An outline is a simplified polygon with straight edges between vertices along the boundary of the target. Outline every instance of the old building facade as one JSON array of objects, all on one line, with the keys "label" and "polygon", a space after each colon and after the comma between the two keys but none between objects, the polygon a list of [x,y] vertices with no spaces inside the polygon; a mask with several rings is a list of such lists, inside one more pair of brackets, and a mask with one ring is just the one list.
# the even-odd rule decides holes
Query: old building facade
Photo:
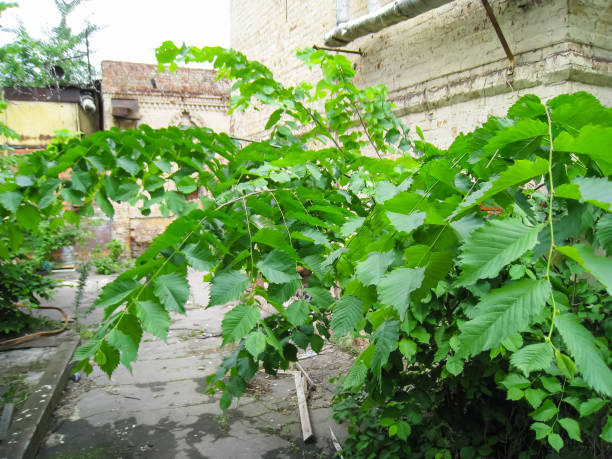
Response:
[{"label": "old building facade", "polygon": [[[231,37],[232,47],[267,65],[283,83],[291,85],[303,80],[316,80],[317,75],[310,72],[294,55],[295,49],[316,45],[325,46],[325,37],[336,29],[338,19],[347,20],[349,25],[371,14],[398,3],[407,4],[406,10],[428,3],[432,9],[347,43],[343,48],[362,52],[346,56],[354,62],[357,72],[355,83],[360,87],[382,84],[387,85],[396,113],[410,127],[421,126],[427,140],[445,148],[460,131],[468,132],[491,115],[502,115],[522,94],[533,93],[545,100],[558,94],[585,90],[591,92],[607,105],[612,105],[612,3],[608,0],[488,0],[490,6],[514,57],[513,69],[481,0],[415,0],[404,2],[353,0],[323,0],[315,3],[295,0],[231,0]],[[234,133],[245,136],[261,136],[266,111],[235,115],[232,120]],[[348,12],[337,11],[345,3]]]},{"label": "old building facade", "polygon": [[[217,75],[215,71],[203,69],[190,69],[180,68],[174,73],[167,71],[159,73],[156,65],[123,62],[103,61],[102,66],[102,92],[104,129],[118,127],[122,129],[134,128],[142,124],[146,124],[153,128],[161,128],[171,126],[193,126],[208,127],[217,131],[228,132],[230,125],[228,112],[229,82],[222,80],[217,82]],[[120,240],[128,249],[128,254],[134,257],[139,255],[157,235],[166,227],[171,220],[162,216],[158,209],[154,208],[149,216],[143,216],[136,207],[124,204],[116,206],[112,225],[113,229],[113,238]]]}]

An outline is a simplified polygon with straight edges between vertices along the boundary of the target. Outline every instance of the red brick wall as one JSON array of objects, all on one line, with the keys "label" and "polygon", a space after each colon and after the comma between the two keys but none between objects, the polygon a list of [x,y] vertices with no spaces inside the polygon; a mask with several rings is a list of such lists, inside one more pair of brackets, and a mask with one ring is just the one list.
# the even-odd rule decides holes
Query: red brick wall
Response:
[{"label": "red brick wall", "polygon": [[[180,68],[173,73],[166,71],[159,73],[156,65],[134,63],[128,62],[102,61],[102,91],[105,92],[126,94],[135,93],[146,95],[164,94],[201,95],[227,96],[229,89],[229,84],[226,80],[216,81],[217,74],[215,70],[201,69],[192,69]],[[155,81],[155,88],[151,80]]]}]

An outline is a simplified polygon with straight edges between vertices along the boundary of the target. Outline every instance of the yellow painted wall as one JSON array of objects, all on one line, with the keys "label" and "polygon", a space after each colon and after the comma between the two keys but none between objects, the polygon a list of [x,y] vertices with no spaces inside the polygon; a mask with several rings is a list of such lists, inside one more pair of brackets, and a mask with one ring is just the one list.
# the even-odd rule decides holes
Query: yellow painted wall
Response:
[{"label": "yellow painted wall", "polygon": [[9,101],[6,111],[0,115],[4,123],[21,135],[21,141],[11,139],[8,143],[12,145],[27,145],[36,146],[49,144],[55,136],[54,132],[57,130],[66,129],[73,132],[83,131],[88,135],[95,130],[95,122],[82,123],[82,116],[89,117],[86,113],[80,114],[82,111],[77,103],[43,102],[37,101],[33,102],[15,101]]}]

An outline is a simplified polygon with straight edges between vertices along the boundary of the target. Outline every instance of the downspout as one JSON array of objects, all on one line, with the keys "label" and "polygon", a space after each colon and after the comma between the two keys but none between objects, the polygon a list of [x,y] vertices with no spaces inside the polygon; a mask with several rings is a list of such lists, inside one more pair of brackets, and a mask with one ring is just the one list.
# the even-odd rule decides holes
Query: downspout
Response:
[{"label": "downspout", "polygon": [[336,17],[337,25],[349,22],[349,0],[336,0]]},{"label": "downspout", "polygon": [[[330,32],[325,35],[325,46],[343,46],[360,37],[377,32],[385,28],[416,16],[451,2],[453,0],[398,0],[388,4],[374,11],[353,20],[348,21],[348,0],[337,0],[337,26]],[[378,2],[369,0],[367,5],[371,7],[378,4]],[[341,13],[340,8],[342,6],[342,15]]]}]

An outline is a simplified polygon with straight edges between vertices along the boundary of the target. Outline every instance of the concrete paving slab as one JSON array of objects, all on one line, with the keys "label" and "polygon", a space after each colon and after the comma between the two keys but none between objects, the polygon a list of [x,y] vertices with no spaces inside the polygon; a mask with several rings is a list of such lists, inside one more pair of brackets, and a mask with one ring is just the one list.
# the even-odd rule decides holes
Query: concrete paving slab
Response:
[{"label": "concrete paving slab", "polygon": [[[339,365],[339,354],[335,353],[317,366],[313,366],[317,387],[310,400],[315,442],[303,444],[295,393],[294,380],[292,374],[281,374],[277,378],[259,372],[244,396],[223,413],[218,404],[219,395],[211,396],[204,393],[205,376],[215,372],[223,356],[231,352],[231,347],[221,348],[221,338],[212,336],[220,331],[222,318],[231,306],[206,309],[200,306],[208,294],[208,285],[199,281],[200,273],[190,273],[192,294],[186,315],[172,314],[172,323],[167,343],[146,334],[139,350],[139,360],[132,365],[133,373],[120,366],[110,379],[96,367],[90,376],[83,375],[80,382],[69,382],[61,402],[55,413],[53,426],[36,457],[57,459],[76,458],[258,458],[332,457],[334,451],[329,440],[328,424],[332,426],[340,439],[344,430],[329,420],[331,391],[326,385],[330,364]],[[91,290],[109,279],[98,279],[98,283],[88,283],[87,297],[91,302],[96,295]],[[71,291],[67,289],[62,292],[64,300],[69,301]],[[345,368],[353,358],[347,355]]]},{"label": "concrete paving slab", "polygon": [[[64,336],[57,340],[59,344],[56,348],[52,347],[25,349],[0,353],[0,356],[7,354],[17,354],[31,365],[40,363],[44,364],[44,370],[33,386],[28,391],[28,397],[26,401],[13,415],[13,421],[10,425],[7,437],[0,445],[0,459],[17,459],[34,457],[50,425],[53,411],[61,395],[69,375],[69,363],[79,342],[79,337],[66,331]],[[4,362],[12,360],[8,357]],[[34,357],[39,357],[35,361]],[[41,350],[44,354],[40,355]]]}]

